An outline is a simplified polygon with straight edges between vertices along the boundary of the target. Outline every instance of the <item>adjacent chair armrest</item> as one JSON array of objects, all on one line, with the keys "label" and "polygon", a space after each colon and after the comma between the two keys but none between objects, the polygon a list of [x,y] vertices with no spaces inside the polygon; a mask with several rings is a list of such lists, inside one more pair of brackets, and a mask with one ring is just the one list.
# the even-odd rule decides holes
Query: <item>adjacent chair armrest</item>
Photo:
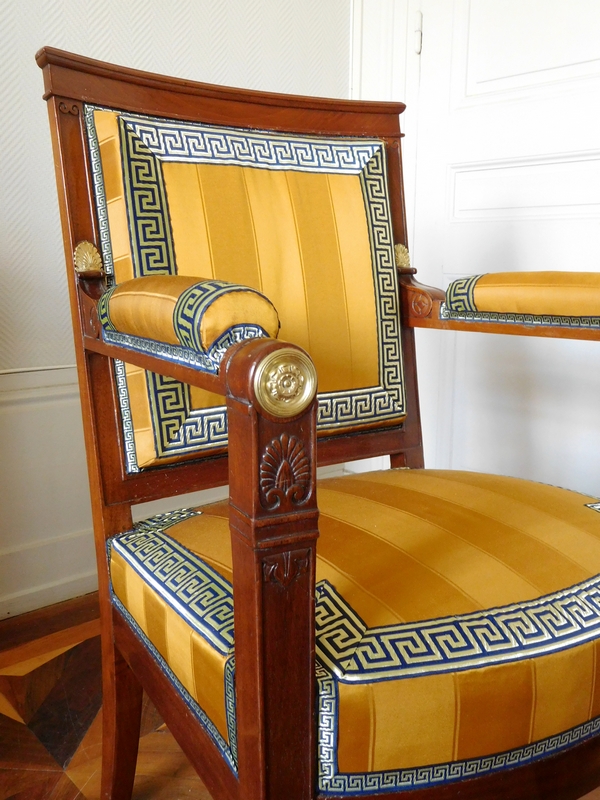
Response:
[{"label": "adjacent chair armrest", "polygon": [[413,277],[416,271],[409,267],[399,268],[403,316],[408,326],[509,334],[584,339],[600,339],[600,273],[566,272],[554,271],[498,273],[471,276],[453,281],[445,293],[441,290],[419,284]]},{"label": "adjacent chair armrest", "polygon": [[445,306],[448,312],[462,313],[499,314],[581,318],[600,317],[600,273],[548,271],[533,272],[504,272],[470,276],[453,281],[446,292]]}]

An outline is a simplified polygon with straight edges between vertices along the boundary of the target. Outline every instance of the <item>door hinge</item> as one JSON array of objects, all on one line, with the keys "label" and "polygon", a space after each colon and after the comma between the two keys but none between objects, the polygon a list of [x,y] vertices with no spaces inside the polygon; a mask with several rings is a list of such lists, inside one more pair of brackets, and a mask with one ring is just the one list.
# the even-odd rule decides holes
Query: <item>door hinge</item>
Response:
[{"label": "door hinge", "polygon": [[421,11],[417,11],[415,14],[415,50],[416,54],[420,55],[422,50],[422,43],[423,33],[422,29],[423,23],[423,16]]}]

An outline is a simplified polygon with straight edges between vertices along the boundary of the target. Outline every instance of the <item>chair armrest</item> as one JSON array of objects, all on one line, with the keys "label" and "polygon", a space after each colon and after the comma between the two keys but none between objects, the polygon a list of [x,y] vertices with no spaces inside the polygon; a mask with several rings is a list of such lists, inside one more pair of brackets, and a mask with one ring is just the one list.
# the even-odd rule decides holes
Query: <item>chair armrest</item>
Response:
[{"label": "chair armrest", "polygon": [[78,301],[85,349],[104,355],[221,395],[224,388],[219,373],[221,359],[234,344],[248,339],[277,338],[280,326],[277,311],[269,300],[259,292],[249,287],[212,279],[202,279],[195,276],[159,275],[136,278],[107,289],[102,259],[95,245],[83,239],[77,245],[73,253]]},{"label": "chair armrest", "polygon": [[409,327],[422,327],[495,333],[583,339],[600,339],[600,273],[576,273],[555,271],[499,273],[471,276],[453,281],[445,293],[441,290],[419,284],[413,277],[415,270],[409,269],[399,270],[404,320]]},{"label": "chair armrest", "polygon": [[259,292],[248,287],[217,280],[204,280],[189,276],[158,275],[138,278],[123,282],[103,293],[97,302],[97,312],[101,327],[102,342],[169,360],[190,365],[207,372],[217,373],[224,352],[235,343],[249,338],[276,338],[280,327],[277,311],[271,302]]},{"label": "chair armrest", "polygon": [[495,273],[471,276],[453,281],[447,289],[445,304],[448,312],[466,312],[496,314],[523,314],[536,316],[547,315],[558,317],[600,317],[600,273],[547,271],[531,272]]},{"label": "chair armrest", "polygon": [[103,329],[194,349],[201,353],[209,353],[217,341],[234,328],[252,325],[261,330],[263,336],[276,338],[279,330],[279,319],[275,307],[264,295],[248,287],[217,280],[200,280],[196,277],[165,275],[136,278],[122,283],[104,293],[98,303],[98,313]]}]

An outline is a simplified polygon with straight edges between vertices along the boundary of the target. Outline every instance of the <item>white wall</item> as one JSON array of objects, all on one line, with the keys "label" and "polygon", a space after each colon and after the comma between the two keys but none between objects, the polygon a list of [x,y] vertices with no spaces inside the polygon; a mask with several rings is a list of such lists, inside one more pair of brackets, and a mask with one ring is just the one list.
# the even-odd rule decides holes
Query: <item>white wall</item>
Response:
[{"label": "white wall", "polygon": [[[369,100],[400,101],[408,105],[401,118],[401,130],[408,138],[409,148],[405,147],[407,139],[403,141],[403,163],[405,192],[408,200],[407,215],[411,220],[412,206],[410,199],[414,193],[416,156],[414,129],[416,122],[416,96],[412,102],[415,62],[411,40],[414,35],[414,21],[410,17],[408,0],[353,0],[351,67],[351,95],[353,99]],[[389,456],[359,460],[345,465],[346,472],[357,472],[389,468]]]},{"label": "white wall", "polygon": [[0,67],[3,77],[0,87],[0,474],[0,616],[19,613],[92,590],[95,584],[88,489],[64,273],[64,263],[46,107],[42,99],[42,76],[33,59],[40,46],[49,45],[132,67],[203,81],[265,90],[339,97],[349,97],[351,8],[349,0],[133,0],[11,0],[0,3]]},{"label": "white wall", "polygon": [[[420,68],[417,146],[418,177],[411,250],[422,281],[446,287],[451,280],[464,275],[501,271],[600,271],[600,207],[598,134],[600,130],[600,7],[596,0],[576,0],[568,5],[558,0],[450,0],[409,0],[423,11],[424,37]],[[435,378],[422,383],[427,457],[431,465],[515,475],[574,489],[596,496],[600,495],[600,416],[600,343],[462,333],[424,332],[417,337],[421,365]]]}]

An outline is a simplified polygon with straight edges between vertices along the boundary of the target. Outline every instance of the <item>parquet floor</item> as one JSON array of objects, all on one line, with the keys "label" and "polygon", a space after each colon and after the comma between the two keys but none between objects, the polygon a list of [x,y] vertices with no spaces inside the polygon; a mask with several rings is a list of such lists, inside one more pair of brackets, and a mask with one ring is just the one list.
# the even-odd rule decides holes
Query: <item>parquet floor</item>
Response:
[{"label": "parquet floor", "polygon": [[[83,601],[67,602],[46,613],[38,612],[11,620],[0,622],[0,800],[100,800],[101,732],[102,725],[99,626],[96,597],[90,596]],[[210,800],[210,796],[183,754],[150,701],[145,697],[139,756],[133,797],[137,800],[176,800],[187,798]]]},{"label": "parquet floor", "polygon": [[[102,725],[99,627],[97,601],[94,595],[89,596],[0,623],[0,800],[100,800],[101,731]],[[210,795],[188,762],[150,701],[145,697],[139,754],[133,800],[211,800]],[[600,800],[599,788],[581,800]]]}]

